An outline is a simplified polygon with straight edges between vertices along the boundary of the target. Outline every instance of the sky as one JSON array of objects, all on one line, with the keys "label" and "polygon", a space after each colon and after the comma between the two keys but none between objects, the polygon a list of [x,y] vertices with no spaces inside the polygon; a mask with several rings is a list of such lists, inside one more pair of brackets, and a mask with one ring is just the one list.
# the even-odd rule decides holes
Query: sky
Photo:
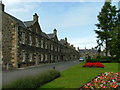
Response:
[{"label": "sky", "polygon": [[[31,2],[26,2],[18,0],[18,2],[14,2],[17,0],[3,0],[3,2],[5,5],[5,11],[10,14],[14,16],[23,21],[28,21],[33,20],[33,17],[34,13],[37,13],[39,17],[39,22],[43,32],[47,33],[52,33],[54,28],[58,29],[57,30],[58,39],[65,39],[63,38],[67,37],[67,39],[70,44],[74,44],[75,47],[79,47],[81,49],[87,48],[90,49],[93,47],[97,46],[96,40],[97,40],[96,36],[97,36],[94,31],[94,30],[98,28],[94,25],[98,23],[97,16],[99,13],[101,9],[104,4],[104,2],[84,2],[84,0],[81,2],[41,2],[29,1]],[[113,4],[113,5],[117,5],[115,1]]]}]

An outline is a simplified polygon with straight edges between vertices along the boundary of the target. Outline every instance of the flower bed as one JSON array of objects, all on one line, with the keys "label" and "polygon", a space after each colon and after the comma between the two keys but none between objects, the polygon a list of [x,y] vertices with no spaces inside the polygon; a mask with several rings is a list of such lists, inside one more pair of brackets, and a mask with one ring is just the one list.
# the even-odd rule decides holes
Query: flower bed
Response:
[{"label": "flower bed", "polygon": [[106,72],[99,75],[99,76],[95,78],[91,81],[85,85],[80,88],[80,90],[84,88],[96,89],[97,88],[116,88],[120,87],[120,72],[118,73],[108,72]]},{"label": "flower bed", "polygon": [[85,67],[99,67],[104,68],[104,65],[102,63],[98,62],[93,63],[91,62],[86,62],[88,63],[84,63],[86,64],[82,66]]}]

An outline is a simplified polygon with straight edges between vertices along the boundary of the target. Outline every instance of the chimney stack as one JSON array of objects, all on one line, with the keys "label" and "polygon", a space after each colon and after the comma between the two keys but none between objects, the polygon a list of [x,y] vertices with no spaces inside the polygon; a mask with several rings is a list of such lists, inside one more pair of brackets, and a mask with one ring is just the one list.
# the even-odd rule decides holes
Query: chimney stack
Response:
[{"label": "chimney stack", "polygon": [[65,40],[67,44],[67,37],[65,37]]},{"label": "chimney stack", "polygon": [[55,29],[54,28],[53,32],[57,37],[57,30]]},{"label": "chimney stack", "polygon": [[38,20],[39,16],[35,13],[35,15],[33,15],[33,20],[34,22],[38,22]]},{"label": "chimney stack", "polygon": [[0,3],[0,11],[3,11],[4,13],[4,3],[3,5],[1,0]]}]

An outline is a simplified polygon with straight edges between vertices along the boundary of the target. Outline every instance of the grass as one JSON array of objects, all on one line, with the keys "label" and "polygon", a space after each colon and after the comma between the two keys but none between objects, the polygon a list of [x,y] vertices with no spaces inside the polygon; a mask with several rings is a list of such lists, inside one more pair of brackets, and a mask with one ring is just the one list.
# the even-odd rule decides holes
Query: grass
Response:
[{"label": "grass", "polygon": [[119,67],[120,63],[103,63],[105,66],[105,68],[87,68],[81,67],[86,63],[81,63],[68,69],[62,72],[61,73],[61,77],[60,77],[56,79],[55,80],[43,85],[43,86],[38,89],[38,90],[42,88],[79,88],[85,84],[90,81],[95,77],[99,75],[100,73],[109,72],[119,72],[118,69],[118,65]]}]

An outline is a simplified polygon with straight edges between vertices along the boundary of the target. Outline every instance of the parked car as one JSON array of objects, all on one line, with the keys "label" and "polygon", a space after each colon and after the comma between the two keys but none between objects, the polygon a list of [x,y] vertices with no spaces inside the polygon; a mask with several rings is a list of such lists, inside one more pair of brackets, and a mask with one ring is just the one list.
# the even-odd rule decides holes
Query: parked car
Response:
[{"label": "parked car", "polygon": [[84,60],[84,58],[82,56],[79,60],[79,62],[83,62]]}]

